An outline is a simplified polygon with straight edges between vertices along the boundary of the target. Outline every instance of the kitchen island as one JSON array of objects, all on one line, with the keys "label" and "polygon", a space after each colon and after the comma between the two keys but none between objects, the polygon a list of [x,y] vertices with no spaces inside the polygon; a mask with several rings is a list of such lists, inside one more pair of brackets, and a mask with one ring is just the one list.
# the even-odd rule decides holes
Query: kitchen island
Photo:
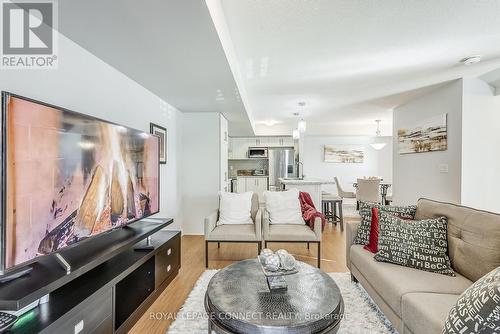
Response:
[{"label": "kitchen island", "polygon": [[329,180],[313,178],[296,179],[292,179],[280,178],[279,181],[282,186],[282,189],[285,190],[295,188],[301,191],[309,193],[317,210],[321,210],[322,207],[321,202],[322,186],[325,184],[335,184],[334,180]]}]

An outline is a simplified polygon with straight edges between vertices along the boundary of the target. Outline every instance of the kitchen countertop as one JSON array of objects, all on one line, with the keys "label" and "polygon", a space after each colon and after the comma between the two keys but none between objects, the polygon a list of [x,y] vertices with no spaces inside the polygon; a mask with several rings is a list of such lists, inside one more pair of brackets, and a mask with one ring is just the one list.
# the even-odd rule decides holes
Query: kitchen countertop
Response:
[{"label": "kitchen countertop", "polygon": [[253,177],[251,178],[260,177],[266,177],[267,179],[268,175],[250,175],[248,176],[241,176],[231,177],[234,178],[246,178]]},{"label": "kitchen countertop", "polygon": [[329,184],[335,184],[334,180],[330,180],[315,178],[305,178],[301,180],[297,179],[289,179],[279,178],[280,183],[287,185],[287,184],[296,185],[308,185]]}]

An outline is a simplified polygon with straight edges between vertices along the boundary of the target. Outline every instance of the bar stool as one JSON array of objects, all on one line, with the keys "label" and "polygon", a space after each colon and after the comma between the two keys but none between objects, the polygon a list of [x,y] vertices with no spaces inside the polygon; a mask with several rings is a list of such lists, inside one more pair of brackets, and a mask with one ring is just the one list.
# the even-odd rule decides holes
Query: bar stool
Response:
[{"label": "bar stool", "polygon": [[335,195],[329,194],[322,194],[322,211],[328,221],[335,224],[340,223],[341,231],[345,230],[344,229],[343,218],[342,203],[343,201],[341,197]]}]

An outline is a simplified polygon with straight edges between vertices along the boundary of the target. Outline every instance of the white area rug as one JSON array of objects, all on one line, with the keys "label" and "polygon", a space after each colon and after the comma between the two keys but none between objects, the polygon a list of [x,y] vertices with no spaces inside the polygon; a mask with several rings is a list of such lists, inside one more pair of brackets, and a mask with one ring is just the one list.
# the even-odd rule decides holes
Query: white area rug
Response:
[{"label": "white area rug", "polygon": [[[329,275],[333,278],[340,289],[344,300],[345,312],[338,334],[392,333],[397,334],[391,324],[379,310],[365,291],[359,284],[351,282],[349,273],[330,273]],[[210,280],[217,270],[207,270],[201,276],[174,320],[167,333],[171,334],[198,333],[207,333],[208,324],[204,307],[204,297],[208,284]]]}]

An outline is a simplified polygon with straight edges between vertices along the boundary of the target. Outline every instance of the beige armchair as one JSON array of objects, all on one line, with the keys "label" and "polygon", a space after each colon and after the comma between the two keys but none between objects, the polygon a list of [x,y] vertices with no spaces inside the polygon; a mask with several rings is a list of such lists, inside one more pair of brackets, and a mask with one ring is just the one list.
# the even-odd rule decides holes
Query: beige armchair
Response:
[{"label": "beige armchair", "polygon": [[317,266],[320,267],[321,255],[321,249],[320,251],[322,232],[322,227],[321,218],[316,218],[314,225],[314,232],[309,226],[304,223],[303,225],[297,224],[270,224],[269,213],[264,208],[263,212],[262,225],[263,233],[264,247],[267,248],[267,243],[271,242],[296,243],[307,243],[309,249],[309,243],[317,243]]},{"label": "beige armchair", "polygon": [[251,216],[253,224],[216,225],[219,217],[219,208],[206,217],[204,221],[205,245],[205,262],[207,268],[208,266],[208,246],[209,242],[217,242],[219,248],[221,242],[253,243],[257,243],[258,249],[258,253],[260,253],[262,240],[262,213],[259,207],[258,195],[254,193],[252,197]]}]

